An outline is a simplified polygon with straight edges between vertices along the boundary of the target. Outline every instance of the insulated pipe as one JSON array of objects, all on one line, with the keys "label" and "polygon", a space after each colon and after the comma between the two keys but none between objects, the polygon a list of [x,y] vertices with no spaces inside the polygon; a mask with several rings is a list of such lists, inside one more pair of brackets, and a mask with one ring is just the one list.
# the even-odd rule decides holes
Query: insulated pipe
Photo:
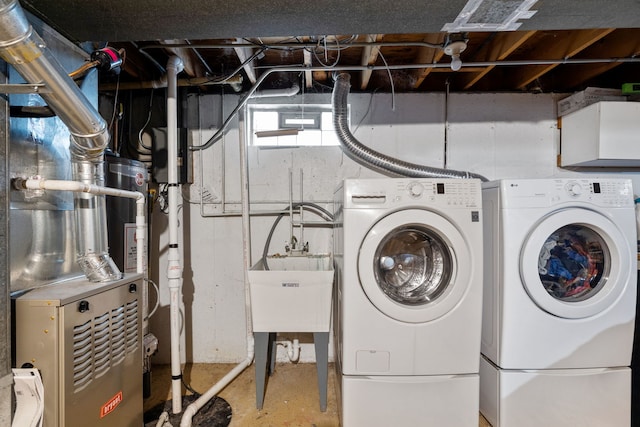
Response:
[{"label": "insulated pipe", "polygon": [[193,417],[196,413],[240,374],[252,363],[255,352],[255,345],[252,327],[251,301],[248,276],[248,272],[252,264],[251,257],[249,205],[248,157],[246,145],[246,137],[243,124],[244,117],[241,111],[240,115],[239,138],[241,177],[242,219],[243,252],[244,268],[244,283],[246,330],[247,336],[247,357],[237,365],[226,375],[195,401],[186,408],[181,419],[180,427],[191,427]]},{"label": "insulated pipe", "polygon": [[414,164],[387,156],[367,147],[357,140],[350,131],[348,125],[348,106],[347,101],[350,85],[350,75],[346,73],[340,73],[335,78],[335,83],[332,95],[332,105],[334,116],[334,127],[345,152],[354,160],[381,172],[391,173],[399,176],[416,177],[459,178],[475,178],[487,181],[484,176],[468,172],[437,168]]},{"label": "insulated pipe", "polygon": [[46,47],[45,43],[33,29],[17,0],[0,0],[0,56],[15,69],[30,84],[44,84],[50,91],[41,95],[51,108],[68,127],[72,135],[72,144],[79,154],[86,154],[91,158],[100,156],[108,145],[109,135],[105,121]]},{"label": "insulated pipe", "polygon": [[174,414],[182,413],[182,404],[181,387],[182,379],[180,355],[180,307],[182,279],[182,268],[178,246],[178,204],[179,188],[178,177],[177,104],[177,76],[183,69],[183,62],[179,57],[173,56],[168,59],[167,70],[167,136],[168,158],[168,208],[169,242],[167,276],[170,295],[170,329],[171,351],[172,397],[172,410]]},{"label": "insulated pipe", "polygon": [[[110,138],[106,123],[97,111],[47,48],[45,43],[33,29],[17,0],[0,0],[0,56],[9,64],[30,84],[44,85],[48,90],[40,95],[69,129],[71,136],[71,151],[73,179],[90,185],[104,185],[103,154]],[[106,221],[106,207],[103,195],[75,193],[76,239],[77,261],[89,280],[95,282],[115,280],[121,278],[121,273],[109,255]]]}]

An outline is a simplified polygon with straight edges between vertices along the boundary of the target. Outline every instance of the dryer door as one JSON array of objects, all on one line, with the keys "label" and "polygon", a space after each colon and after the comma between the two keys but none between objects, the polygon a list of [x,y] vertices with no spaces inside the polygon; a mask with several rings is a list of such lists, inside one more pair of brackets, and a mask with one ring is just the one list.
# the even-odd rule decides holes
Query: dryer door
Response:
[{"label": "dryer door", "polygon": [[458,229],[446,219],[432,212],[415,209],[409,209],[390,214],[379,221],[370,229],[362,243],[358,257],[358,269],[361,286],[369,299],[377,309],[387,316],[403,322],[418,323],[433,320],[444,315],[456,306],[468,289],[474,260],[467,243]]},{"label": "dryer door", "polygon": [[540,221],[530,232],[522,249],[520,260],[520,272],[522,281],[528,294],[540,308],[558,317],[577,319],[595,315],[607,309],[621,296],[629,282],[631,254],[628,248],[627,240],[617,226],[608,218],[593,211],[577,208],[572,208],[553,213]]}]

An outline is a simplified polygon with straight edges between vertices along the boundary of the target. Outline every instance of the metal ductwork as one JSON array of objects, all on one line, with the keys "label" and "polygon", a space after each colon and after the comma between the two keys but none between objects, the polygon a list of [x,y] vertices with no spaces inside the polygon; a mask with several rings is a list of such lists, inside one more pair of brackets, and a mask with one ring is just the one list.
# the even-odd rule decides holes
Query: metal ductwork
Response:
[{"label": "metal ductwork", "polygon": [[[0,0],[0,56],[9,64],[30,84],[44,85],[47,89],[42,91],[41,96],[69,129],[71,136],[70,150],[71,154],[73,179],[91,185],[104,185],[104,151],[108,145],[110,137],[106,122],[46,47],[45,43],[33,29],[17,0]],[[74,193],[74,199],[76,222],[76,241],[77,261],[89,280],[96,282],[116,280],[121,277],[121,273],[109,255],[106,220],[105,195],[97,196],[86,193]]]},{"label": "metal ductwork", "polygon": [[369,148],[364,145],[355,138],[349,129],[348,118],[348,105],[347,101],[350,88],[350,75],[346,73],[340,73],[335,76],[335,83],[332,95],[333,120],[336,132],[346,154],[355,161],[383,173],[390,173],[394,175],[408,177],[439,178],[475,178],[487,181],[486,177],[470,172],[430,167],[411,163],[390,157]]}]

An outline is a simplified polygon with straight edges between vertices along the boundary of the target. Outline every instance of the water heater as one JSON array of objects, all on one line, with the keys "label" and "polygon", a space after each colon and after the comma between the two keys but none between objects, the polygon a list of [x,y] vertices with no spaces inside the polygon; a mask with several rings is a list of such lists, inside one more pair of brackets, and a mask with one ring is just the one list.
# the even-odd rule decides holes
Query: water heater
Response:
[{"label": "water heater", "polygon": [[[136,201],[133,199],[113,197],[106,197],[108,236],[110,249],[110,254],[116,264],[122,272],[132,273],[136,271],[136,255],[137,247],[135,238],[136,224]],[[148,184],[148,173],[144,163],[135,160],[119,157],[109,153],[105,153],[105,185],[109,187],[140,192],[146,195]]]}]

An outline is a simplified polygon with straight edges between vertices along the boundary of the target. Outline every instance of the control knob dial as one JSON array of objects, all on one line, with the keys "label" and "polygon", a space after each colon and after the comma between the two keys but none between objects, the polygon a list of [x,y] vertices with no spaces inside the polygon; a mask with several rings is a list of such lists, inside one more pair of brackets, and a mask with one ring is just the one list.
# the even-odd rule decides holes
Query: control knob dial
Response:
[{"label": "control knob dial", "polygon": [[409,184],[408,189],[410,196],[417,198],[421,196],[424,190],[424,188],[422,184],[417,182],[414,182]]}]

